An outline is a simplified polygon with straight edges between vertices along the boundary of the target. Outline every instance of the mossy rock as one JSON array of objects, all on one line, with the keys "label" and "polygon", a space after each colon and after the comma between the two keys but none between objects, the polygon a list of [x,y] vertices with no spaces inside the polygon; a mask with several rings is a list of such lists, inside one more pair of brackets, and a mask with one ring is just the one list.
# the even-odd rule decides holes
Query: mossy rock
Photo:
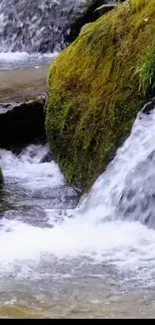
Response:
[{"label": "mossy rock", "polygon": [[53,152],[69,182],[80,185],[83,190],[88,190],[99,174],[103,172],[109,162],[113,157],[117,148],[129,134],[137,113],[142,107],[147,100],[140,86],[140,74],[137,72],[142,65],[146,57],[146,49],[154,48],[155,40],[155,4],[154,0],[131,0],[117,6],[116,8],[88,26],[70,46],[61,53],[50,67],[48,83],[49,93],[49,103],[46,118],[46,129],[48,140]]}]

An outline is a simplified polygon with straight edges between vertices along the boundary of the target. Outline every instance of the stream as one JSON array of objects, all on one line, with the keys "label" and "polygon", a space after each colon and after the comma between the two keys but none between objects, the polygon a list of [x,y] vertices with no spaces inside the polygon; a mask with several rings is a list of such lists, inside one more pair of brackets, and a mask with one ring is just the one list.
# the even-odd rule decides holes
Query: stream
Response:
[{"label": "stream", "polygon": [[[0,318],[143,318],[153,318],[155,314],[155,156],[155,108],[148,116],[142,112],[138,114],[129,137],[117,151],[116,155],[103,174],[99,176],[88,193],[80,197],[79,191],[68,184],[57,163],[52,158],[45,160],[49,151],[48,144],[32,143],[17,153],[0,148],[0,165],[3,171],[4,179],[4,186],[0,193]],[[32,98],[47,90],[47,74],[50,63],[67,44],[66,38],[70,34],[68,21],[74,21],[75,16],[82,13],[86,4],[86,0],[38,0],[37,3],[31,0],[26,1],[9,0],[6,7],[6,0],[2,0],[0,4],[0,102],[20,101]]]},{"label": "stream", "polygon": [[[155,158],[154,154],[155,109],[148,116],[140,112],[133,127],[131,134],[124,144],[117,152],[115,159],[110,163],[105,172],[97,179],[89,193],[81,198],[72,187],[68,185],[57,164],[51,159],[47,163],[44,157],[48,154],[48,144],[32,144],[25,148],[17,154],[3,149],[0,150],[0,164],[3,170],[5,182],[4,187],[1,193],[0,224],[0,317],[21,318],[45,318],[122,317],[153,317],[155,310],[155,293],[154,278],[155,272],[154,261],[155,257],[154,214],[154,170]],[[144,208],[144,196],[147,201]],[[137,157],[137,147],[140,149]]]}]

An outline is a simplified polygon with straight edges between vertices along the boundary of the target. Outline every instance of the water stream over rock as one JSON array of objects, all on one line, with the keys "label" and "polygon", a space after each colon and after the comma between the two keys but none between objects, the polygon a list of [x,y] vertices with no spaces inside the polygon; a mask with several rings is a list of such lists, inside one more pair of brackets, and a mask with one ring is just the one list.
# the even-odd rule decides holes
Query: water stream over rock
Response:
[{"label": "water stream over rock", "polygon": [[[79,197],[73,188],[68,185],[58,166],[54,161],[42,162],[48,151],[48,146],[34,144],[29,146],[17,155],[5,150],[0,149],[0,165],[2,166],[5,180],[4,188],[1,194],[0,225],[0,308],[4,316],[12,309],[12,314],[20,312],[30,317],[34,314],[49,317],[68,317],[92,316],[101,317],[113,314],[118,302],[127,299],[128,303],[127,314],[131,316],[129,311],[138,291],[137,304],[143,307],[144,314],[149,317],[153,314],[154,281],[155,269],[154,265],[155,251],[154,222],[154,202],[152,198],[154,194],[154,184],[152,180],[154,173],[154,160],[152,154],[154,150],[155,118],[155,109],[148,115],[140,113],[137,118],[130,136],[118,151],[116,157],[108,167],[104,174],[97,179],[89,194],[78,202]],[[145,162],[149,159],[148,172],[144,174]],[[144,210],[143,195],[146,190],[145,199],[149,201]],[[127,208],[121,197],[128,202]],[[136,316],[143,314],[137,309]],[[106,304],[111,305],[111,314]],[[137,146],[140,151],[137,157]],[[120,307],[118,314],[122,316]],[[136,205],[135,210],[131,207]],[[128,192],[132,192],[131,197]]]},{"label": "water stream over rock", "polygon": [[[0,165],[3,169],[4,179],[4,186],[0,193],[0,317],[8,318],[23,317],[29,318],[58,317],[153,317],[155,312],[155,287],[154,283],[155,269],[154,263],[155,257],[155,182],[155,109],[148,114],[139,113],[135,122],[130,136],[118,150],[115,158],[108,166],[105,172],[97,179],[89,193],[80,199],[76,190],[66,182],[65,178],[56,162],[52,160],[52,155],[47,157],[49,149],[47,144],[34,143],[15,153],[4,149],[0,149]],[[69,25],[85,11],[86,0],[50,0],[26,1],[8,0],[0,0],[0,103],[9,99],[18,100],[39,95],[38,91],[46,90],[46,81],[47,67],[52,59],[67,45],[67,37],[70,33]]]}]

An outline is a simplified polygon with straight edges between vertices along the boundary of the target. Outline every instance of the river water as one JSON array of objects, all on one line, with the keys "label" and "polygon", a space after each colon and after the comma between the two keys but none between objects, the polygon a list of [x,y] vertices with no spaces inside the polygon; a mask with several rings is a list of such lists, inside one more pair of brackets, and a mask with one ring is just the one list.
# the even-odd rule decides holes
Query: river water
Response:
[{"label": "river water", "polygon": [[[48,152],[48,144],[33,143],[17,154],[0,148],[0,165],[2,166],[5,182],[0,194],[0,316],[6,318],[50,318],[59,317],[64,318],[101,317],[154,317],[155,311],[155,284],[154,280],[155,272],[155,168],[155,109],[148,115],[139,113],[133,127],[131,134],[122,147],[118,149],[115,159],[111,162],[104,173],[97,179],[89,193],[81,198],[74,188],[68,185],[57,164],[53,160],[46,162],[41,161]],[[27,93],[33,95],[34,91],[41,91],[45,86],[45,72],[39,72],[44,67],[48,67],[50,62],[57,56],[59,51],[64,45],[61,33],[68,27],[65,23],[68,13],[64,10],[63,19],[59,25],[60,10],[57,15],[56,26],[52,30],[53,39],[46,51],[38,52],[39,48],[43,49],[42,42],[45,36],[43,30],[40,39],[36,33],[28,45],[26,36],[28,32],[33,34],[36,27],[40,29],[44,21],[42,13],[49,5],[50,1],[42,1],[44,8],[39,0],[36,15],[40,20],[31,18],[34,22],[32,30],[28,21],[24,26],[21,35],[19,31],[23,18],[18,13],[22,4],[14,0],[10,0],[11,5],[8,12],[5,6],[6,1],[2,0],[0,7],[0,97],[1,101],[8,98],[20,98],[21,89],[17,79],[22,83],[23,93],[26,83]],[[63,8],[71,8],[75,2],[66,0]],[[10,29],[9,14],[14,13],[13,29]],[[53,8],[62,5],[62,1],[51,1]],[[10,93],[15,88],[20,89],[19,93]],[[29,16],[29,10],[23,12]],[[40,81],[39,88],[36,90],[36,86]],[[85,1],[80,1],[82,7]],[[55,41],[56,47],[52,47]]]},{"label": "river water", "polygon": [[[16,155],[9,151],[0,149],[0,164],[3,170],[5,182],[4,188],[1,193],[0,224],[0,313],[2,317],[63,317],[153,317],[155,310],[155,291],[154,280],[155,270],[154,261],[155,257],[154,204],[155,183],[153,181],[155,173],[154,168],[155,161],[154,156],[155,110],[149,115],[139,113],[130,136],[124,144],[118,151],[116,156],[103,175],[96,180],[90,192],[79,200],[79,196],[74,189],[67,184],[58,166],[54,161],[42,162],[42,158],[48,153],[48,145],[32,144]],[[147,201],[144,208],[144,194]]]},{"label": "river water", "polygon": [[4,71],[16,69],[21,69],[33,67],[38,69],[45,65],[49,65],[51,62],[58,54],[57,52],[44,54],[40,54],[36,53],[30,54],[26,52],[0,52],[0,71]]}]

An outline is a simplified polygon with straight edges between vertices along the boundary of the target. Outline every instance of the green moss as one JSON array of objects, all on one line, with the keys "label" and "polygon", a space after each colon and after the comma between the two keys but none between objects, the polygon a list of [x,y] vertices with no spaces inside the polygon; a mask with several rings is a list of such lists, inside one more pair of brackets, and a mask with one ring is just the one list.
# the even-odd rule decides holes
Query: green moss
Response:
[{"label": "green moss", "polygon": [[153,49],[151,49],[147,50],[146,57],[142,66],[137,72],[140,73],[140,78],[141,82],[140,87],[142,87],[145,95],[148,96],[152,96],[152,95],[155,91],[155,48],[153,45]]},{"label": "green moss", "polygon": [[130,0],[122,4],[87,27],[71,45],[61,53],[51,66],[49,73],[49,105],[47,110],[46,123],[47,136],[52,150],[69,182],[80,184],[83,190],[87,190],[92,184],[99,174],[103,172],[108,163],[113,157],[116,149],[128,135],[138,111],[147,100],[146,96],[140,86],[141,81],[139,72],[145,61],[146,57],[146,50],[154,46],[155,34],[155,9],[154,0]]}]

